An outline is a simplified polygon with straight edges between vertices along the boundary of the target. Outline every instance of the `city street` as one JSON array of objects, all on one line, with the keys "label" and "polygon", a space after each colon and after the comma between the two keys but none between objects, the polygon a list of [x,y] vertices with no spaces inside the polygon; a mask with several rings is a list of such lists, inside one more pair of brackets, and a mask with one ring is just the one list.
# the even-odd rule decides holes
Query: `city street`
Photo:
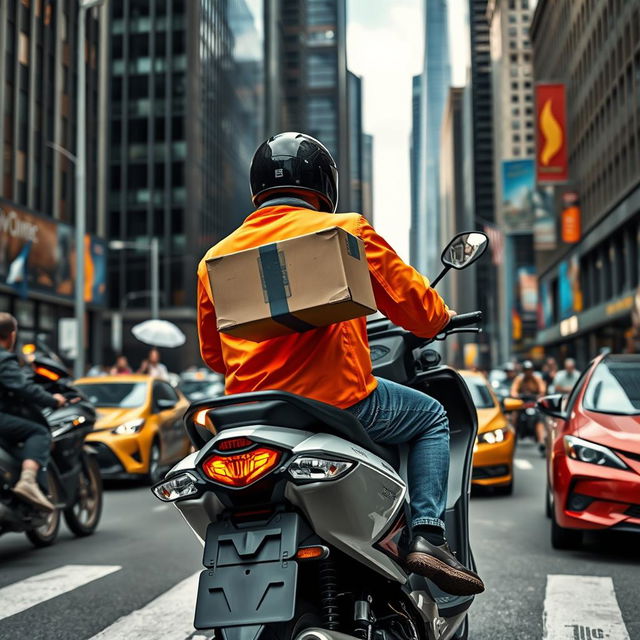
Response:
[{"label": "city street", "polygon": [[[200,548],[175,510],[156,501],[145,486],[120,484],[107,490],[103,520],[95,536],[76,540],[64,529],[56,546],[35,551],[23,536],[9,535],[0,539],[0,639],[61,640],[103,639],[172,640],[209,637],[193,631],[191,624],[195,583],[193,577],[200,567]],[[527,442],[516,453],[516,483],[513,497],[473,495],[471,513],[472,540],[479,569],[488,591],[477,599],[471,611],[471,640],[523,640],[543,638],[543,617],[549,620],[548,638],[586,640],[602,638],[617,640],[640,638],[637,580],[640,563],[640,549],[634,537],[589,537],[583,550],[572,552],[552,551],[549,540],[549,522],[544,516],[544,463]],[[563,579],[555,576],[569,576],[570,601],[564,600],[561,591]],[[598,623],[605,622],[616,632],[605,636]],[[612,579],[618,606],[608,592],[608,578]],[[617,622],[621,611],[626,628]],[[607,580],[586,580],[587,575]]]}]

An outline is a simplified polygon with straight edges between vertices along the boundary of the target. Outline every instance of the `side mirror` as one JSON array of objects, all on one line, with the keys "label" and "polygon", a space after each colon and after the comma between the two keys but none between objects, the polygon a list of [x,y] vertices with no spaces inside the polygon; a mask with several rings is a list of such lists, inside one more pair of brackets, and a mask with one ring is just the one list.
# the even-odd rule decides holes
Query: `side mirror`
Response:
[{"label": "side mirror", "polygon": [[160,398],[156,400],[156,405],[159,411],[168,410],[174,408],[176,403],[172,400],[167,398]]},{"label": "side mirror", "polygon": [[488,237],[483,232],[463,232],[455,236],[450,242],[444,250],[441,256],[442,263],[446,267],[457,269],[463,269],[469,266],[483,255],[488,246]]},{"label": "side mirror", "polygon": [[451,240],[441,255],[441,261],[444,266],[444,268],[431,284],[433,288],[451,268],[458,270],[464,269],[472,264],[480,258],[486,250],[489,242],[486,234],[482,232],[473,231],[458,234]]},{"label": "side mirror", "polygon": [[503,410],[506,412],[512,412],[521,410],[523,408],[524,404],[523,400],[509,397],[505,397],[503,400]]},{"label": "side mirror", "polygon": [[546,415],[561,419],[566,419],[566,413],[562,410],[562,406],[564,395],[562,394],[555,394],[543,397],[537,402],[538,409]]}]

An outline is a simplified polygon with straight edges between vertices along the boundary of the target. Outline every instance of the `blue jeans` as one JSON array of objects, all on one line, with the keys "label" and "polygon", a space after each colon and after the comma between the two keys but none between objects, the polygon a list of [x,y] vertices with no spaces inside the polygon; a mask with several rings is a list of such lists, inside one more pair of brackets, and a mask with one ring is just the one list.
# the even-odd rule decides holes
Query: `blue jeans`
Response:
[{"label": "blue jeans", "polygon": [[409,444],[409,454],[407,467],[408,483],[411,504],[412,526],[429,525],[445,528],[443,519],[445,510],[449,467],[449,427],[447,415],[443,407],[438,401],[419,391],[378,377],[378,386],[369,396],[347,409],[362,423],[372,440],[382,444]]}]

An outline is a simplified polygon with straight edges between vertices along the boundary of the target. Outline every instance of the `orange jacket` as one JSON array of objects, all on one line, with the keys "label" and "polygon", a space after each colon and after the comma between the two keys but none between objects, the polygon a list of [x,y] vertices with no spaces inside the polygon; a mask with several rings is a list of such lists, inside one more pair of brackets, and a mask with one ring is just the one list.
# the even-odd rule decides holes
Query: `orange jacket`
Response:
[{"label": "orange jacket", "polygon": [[447,308],[439,294],[429,286],[429,281],[404,262],[363,217],[355,213],[331,214],[289,206],[279,205],[260,209],[251,214],[240,227],[209,250],[198,267],[198,324],[201,354],[208,366],[226,376],[226,394],[268,390],[283,390],[325,402],[341,408],[349,407],[369,395],[378,384],[372,374],[365,317],[339,323],[309,331],[280,337],[257,343],[219,333],[216,328],[216,314],[205,262],[209,258],[251,248],[337,226],[361,238],[364,243],[376,302],[378,307],[391,321],[422,337],[433,337],[446,325],[449,319]]}]

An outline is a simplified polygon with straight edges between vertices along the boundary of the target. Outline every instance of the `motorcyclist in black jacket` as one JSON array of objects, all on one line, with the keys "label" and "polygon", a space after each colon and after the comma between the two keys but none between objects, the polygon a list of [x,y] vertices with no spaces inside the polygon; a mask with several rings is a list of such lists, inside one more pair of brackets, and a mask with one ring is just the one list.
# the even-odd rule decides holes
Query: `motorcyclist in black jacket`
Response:
[{"label": "motorcyclist in black jacket", "polygon": [[51,442],[50,430],[42,424],[15,415],[17,403],[31,404],[40,407],[59,407],[66,403],[65,397],[60,394],[51,395],[38,385],[30,381],[20,366],[17,356],[13,352],[17,335],[17,321],[12,315],[2,312],[0,316],[0,439],[11,445],[23,443],[21,454],[23,459],[21,476],[12,491],[28,502],[52,512],[55,507],[47,498],[38,485],[36,479],[38,470],[47,466]]}]

